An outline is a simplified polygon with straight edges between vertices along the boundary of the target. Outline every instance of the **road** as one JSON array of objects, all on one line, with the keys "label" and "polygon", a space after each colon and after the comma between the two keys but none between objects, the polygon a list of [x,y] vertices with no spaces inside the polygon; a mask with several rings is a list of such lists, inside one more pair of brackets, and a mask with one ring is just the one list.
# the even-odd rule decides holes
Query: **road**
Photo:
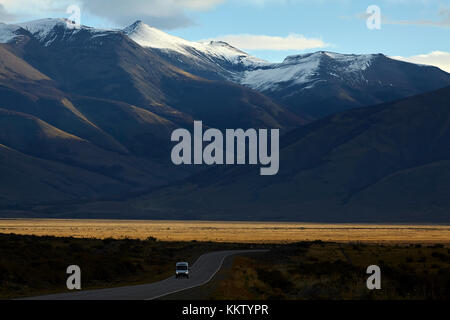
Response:
[{"label": "road", "polygon": [[[203,285],[209,282],[220,269],[225,259],[229,256],[250,253],[257,253],[266,252],[269,250],[234,250],[230,251],[221,251],[208,253],[200,256],[190,269],[190,279],[176,279],[174,276],[161,281],[149,284],[121,287],[104,289],[80,291],[26,298],[32,300],[153,300],[171,294]],[[175,261],[174,263],[174,271],[175,269]]]}]

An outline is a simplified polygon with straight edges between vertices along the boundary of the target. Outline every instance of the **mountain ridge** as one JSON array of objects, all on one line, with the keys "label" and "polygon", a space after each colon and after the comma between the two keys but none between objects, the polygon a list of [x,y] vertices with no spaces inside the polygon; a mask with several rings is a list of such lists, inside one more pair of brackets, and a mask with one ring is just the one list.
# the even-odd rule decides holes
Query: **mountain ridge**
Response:
[{"label": "mountain ridge", "polygon": [[[360,218],[371,218],[378,214],[385,219],[402,219],[408,216],[403,210],[398,216],[391,207],[405,208],[411,205],[403,195],[391,200],[382,189],[391,190],[391,196],[410,175],[415,183],[403,188],[423,203],[417,206],[429,212],[413,212],[416,221],[441,217],[446,205],[444,198],[448,164],[443,137],[447,138],[447,128],[442,121],[447,118],[448,89],[435,90],[450,84],[450,75],[438,69],[393,60],[382,54],[364,55],[348,55],[324,51],[289,56],[279,64],[262,62],[223,42],[195,43],[177,37],[175,51],[160,48],[142,46],[131,38],[142,30],[142,36],[166,36],[139,22],[125,30],[99,30],[88,27],[67,25],[67,20],[47,19],[15,26],[0,25],[0,63],[0,121],[4,129],[0,134],[0,158],[5,185],[1,185],[0,208],[19,209],[45,204],[37,210],[41,214],[60,212],[62,216],[89,217],[89,213],[105,217],[124,217],[121,212],[128,212],[130,217],[216,219],[236,218],[257,219],[325,219],[328,211],[345,218],[358,218],[355,209],[359,205]],[[246,167],[214,168],[174,166],[170,160],[170,134],[176,128],[192,129],[193,120],[202,120],[205,126],[219,129],[236,128],[257,128],[282,129],[280,174],[263,182]],[[116,203],[90,203],[82,207],[78,203],[100,199],[125,199],[136,194],[146,194],[140,198]],[[390,208],[369,201],[374,194],[389,199]],[[436,191],[434,196],[416,186],[421,177],[426,181],[424,188]],[[208,211],[228,197],[233,197],[211,215]],[[189,178],[188,182],[166,189],[158,189]],[[433,201],[442,206],[425,206]],[[148,190],[160,190],[147,195]],[[249,81],[244,87],[242,78]],[[53,208],[46,205],[60,203]]]},{"label": "mountain ridge", "polygon": [[450,86],[439,90],[369,108],[359,108],[328,117],[292,131],[282,137],[280,153],[280,171],[277,176],[262,178],[258,176],[257,168],[243,166],[225,167],[214,167],[189,178],[185,181],[130,201],[122,207],[132,208],[144,216],[161,218],[166,214],[179,219],[258,220],[347,222],[441,222],[448,221],[450,202],[446,196],[450,188],[450,150],[447,145],[450,138],[450,104]]},{"label": "mountain ridge", "polygon": [[[303,121],[260,93],[231,82],[204,79],[180,69],[141,47],[121,32],[98,31],[82,27],[78,29],[66,28],[64,20],[49,20],[27,23],[28,31],[19,26],[12,40],[0,45],[0,123],[4,124],[0,134],[0,143],[8,148],[3,150],[3,167],[11,167],[9,189],[2,199],[0,207],[12,206],[23,193],[22,206],[36,201],[36,197],[28,196],[38,187],[50,193],[39,192],[43,203],[57,200],[50,188],[45,188],[45,183],[60,186],[61,181],[69,181],[76,187],[64,189],[68,192],[61,195],[61,201],[118,196],[137,193],[185,176],[198,169],[177,168],[170,162],[170,136],[172,131],[179,127],[191,128],[195,116],[201,118],[210,126],[274,127],[297,126]],[[19,172],[23,169],[31,173],[33,160],[36,164],[36,175],[30,178],[30,183],[12,183],[15,178],[22,181],[27,178]],[[84,188],[70,170],[92,182],[97,191]],[[54,139],[57,135],[74,139]],[[43,164],[55,172],[41,168]],[[102,193],[100,185],[108,185]]]}]

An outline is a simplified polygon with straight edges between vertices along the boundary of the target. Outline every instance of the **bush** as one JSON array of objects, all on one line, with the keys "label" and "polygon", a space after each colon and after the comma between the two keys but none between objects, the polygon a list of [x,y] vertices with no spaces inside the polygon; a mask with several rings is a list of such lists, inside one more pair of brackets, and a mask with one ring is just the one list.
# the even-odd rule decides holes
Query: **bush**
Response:
[{"label": "bush", "polygon": [[259,268],[255,271],[257,271],[258,278],[263,282],[268,284],[273,288],[277,288],[282,290],[283,291],[288,292],[293,288],[293,284],[278,270],[267,270]]}]

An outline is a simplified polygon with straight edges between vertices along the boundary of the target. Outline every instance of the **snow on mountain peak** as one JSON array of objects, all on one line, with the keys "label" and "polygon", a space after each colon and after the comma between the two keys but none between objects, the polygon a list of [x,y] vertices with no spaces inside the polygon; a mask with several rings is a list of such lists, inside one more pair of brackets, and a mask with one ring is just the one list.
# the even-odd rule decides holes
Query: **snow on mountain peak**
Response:
[{"label": "snow on mountain peak", "polygon": [[20,28],[19,26],[15,25],[10,25],[2,23],[0,23],[0,43],[7,43],[14,39],[16,36],[17,38],[17,32]]},{"label": "snow on mountain peak", "polygon": [[126,35],[132,34],[141,28],[145,25],[141,20],[138,20],[134,22],[134,23],[122,30]]},{"label": "snow on mountain peak", "polygon": [[369,54],[358,55],[352,54],[342,54],[324,51],[288,56],[282,63],[272,64],[270,68],[262,68],[245,72],[243,77],[241,83],[257,90],[276,90],[279,85],[283,83],[290,83],[298,85],[306,85],[305,89],[311,88],[319,81],[327,81],[322,79],[324,74],[341,77],[350,74],[360,73],[370,67],[377,55]]},{"label": "snow on mountain peak", "polygon": [[59,30],[63,30],[65,39],[69,39],[72,35],[81,31],[82,30],[87,30],[92,34],[96,34],[103,33],[112,31],[107,30],[102,30],[89,27],[82,25],[77,25],[72,21],[68,19],[62,18],[46,18],[48,19],[43,19],[26,22],[18,24],[18,26],[27,31],[31,33],[38,41],[45,42],[44,45],[48,46],[52,43],[57,39]]},{"label": "snow on mountain peak", "polygon": [[320,65],[320,59],[311,54],[305,54],[307,55],[292,56],[285,59],[282,63],[276,64],[272,64],[270,68],[262,68],[245,72],[241,83],[254,89],[263,91],[266,90],[275,90],[279,84],[293,81],[296,83],[306,83],[317,73]]},{"label": "snow on mountain peak", "polygon": [[209,44],[207,45],[214,47],[227,48],[234,51],[238,52],[244,55],[246,55],[248,54],[232,46],[228,43],[223,41],[217,40],[213,40],[206,43]]},{"label": "snow on mountain peak", "polygon": [[140,45],[144,47],[157,49],[169,52],[173,52],[197,60],[206,57],[224,60],[230,63],[237,64],[242,63],[246,65],[261,64],[267,63],[260,59],[251,56],[244,52],[233,47],[227,43],[222,41],[195,42],[186,40],[166,33],[160,30],[147,25],[141,21],[137,21],[130,26],[122,30],[127,36]]},{"label": "snow on mountain peak", "polygon": [[134,23],[128,27],[123,30],[123,31],[127,36],[140,45],[144,47],[177,51],[178,52],[187,53],[184,46],[189,46],[190,42],[178,37],[170,35],[158,29],[151,27],[139,20]]},{"label": "snow on mountain peak", "polygon": [[[28,31],[38,39],[41,40],[46,38],[52,31],[55,27],[59,27],[68,28],[69,20],[60,18],[52,19],[51,17],[47,19],[43,19],[20,23],[19,26]],[[73,24],[73,29],[80,28]]]},{"label": "snow on mountain peak", "polygon": [[299,62],[305,59],[315,59],[319,60],[326,59],[332,59],[336,63],[341,64],[350,63],[354,63],[359,64],[359,66],[355,65],[355,69],[367,68],[370,61],[374,59],[377,56],[373,54],[363,54],[359,55],[355,54],[344,54],[332,52],[324,51],[318,51],[318,52],[303,54],[289,56],[284,59],[283,64],[290,64]]},{"label": "snow on mountain peak", "polygon": [[83,26],[70,25],[72,22],[66,19],[43,19],[14,25],[0,24],[0,42],[8,42],[15,38],[19,29],[28,30],[34,37],[48,46],[61,36],[65,40],[70,40],[73,34],[83,30],[88,30],[92,37],[100,36],[116,32],[124,34],[143,47],[157,49],[168,55],[176,61],[183,63],[189,63],[189,59],[195,67],[204,65],[210,68],[224,69],[227,77],[233,81],[237,81],[254,89],[263,91],[268,90],[275,90],[284,83],[295,85],[303,85],[306,90],[320,81],[330,81],[328,76],[341,78],[364,79],[363,71],[370,67],[377,55],[366,55],[344,54],[324,51],[288,56],[282,63],[271,63],[252,56],[222,41],[216,40],[201,42],[190,41],[169,34],[150,26],[139,20],[123,30],[101,30]]}]

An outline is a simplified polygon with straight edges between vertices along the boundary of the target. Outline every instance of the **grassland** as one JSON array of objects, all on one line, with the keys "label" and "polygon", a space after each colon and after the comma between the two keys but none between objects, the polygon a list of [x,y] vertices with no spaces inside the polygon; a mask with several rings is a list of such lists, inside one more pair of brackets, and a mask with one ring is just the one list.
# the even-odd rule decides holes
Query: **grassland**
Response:
[{"label": "grassland", "polygon": [[[65,291],[66,269],[68,265],[79,264],[83,271],[83,289],[97,288],[155,282],[172,275],[174,261],[186,260],[192,263],[202,253],[218,250],[258,247],[271,249],[270,253],[261,255],[236,257],[216,278],[213,282],[201,288],[193,289],[196,294],[186,293],[180,294],[202,299],[450,299],[450,226],[416,225],[382,225],[226,222],[85,220],[14,219],[10,220],[0,220],[0,298],[11,298]],[[365,285],[366,276],[365,269],[372,264],[378,264],[382,270],[382,291],[368,291]]]},{"label": "grassland", "polygon": [[[211,283],[208,296],[198,296],[199,298],[222,299],[265,299],[364,300],[406,300],[417,299],[450,300],[450,248],[443,245],[381,245],[354,243],[346,244],[315,242],[310,243],[305,242],[274,247],[270,253],[248,257],[237,257],[231,267],[222,273],[220,282]],[[368,290],[366,286],[367,275],[366,268],[374,263],[381,268],[381,290]]]},{"label": "grassland", "polygon": [[102,239],[111,238],[118,239],[129,238],[142,240],[152,236],[161,241],[203,241],[249,243],[288,243],[302,241],[312,241],[316,240],[347,243],[356,241],[370,243],[450,243],[450,226],[416,225],[383,225],[361,224],[331,224],[252,222],[219,222],[197,221],[134,221],[112,220],[59,220],[37,219],[6,219],[0,221],[0,233],[10,233],[28,235]]},{"label": "grassland", "polygon": [[[182,260],[192,263],[203,253],[219,250],[253,248],[270,249],[268,253],[239,256],[229,259],[214,280],[204,286],[181,292],[165,298],[172,299],[345,299],[353,300],[368,299],[450,299],[450,245],[438,244],[378,244],[325,242],[319,241],[282,244],[240,244],[234,243],[156,241],[153,237],[145,240],[125,239],[98,239],[0,234],[0,298],[14,298],[61,292],[66,292],[67,266],[77,263],[82,269],[82,289],[89,289],[149,283],[164,279],[172,275],[175,262]],[[381,267],[382,290],[369,291],[366,287],[366,267],[373,264]]]},{"label": "grassland", "polygon": [[89,289],[149,283],[161,280],[173,275],[175,261],[186,261],[193,263],[201,254],[213,251],[248,248],[248,245],[233,244],[227,243],[169,242],[156,241],[153,237],[143,240],[124,239],[118,240],[110,238],[102,239],[86,239],[66,237],[62,238],[44,236],[40,237],[9,234],[0,234],[0,299],[24,297],[52,293],[67,292],[66,283],[67,277],[66,270],[69,265],[79,265],[82,271],[82,289]]}]

